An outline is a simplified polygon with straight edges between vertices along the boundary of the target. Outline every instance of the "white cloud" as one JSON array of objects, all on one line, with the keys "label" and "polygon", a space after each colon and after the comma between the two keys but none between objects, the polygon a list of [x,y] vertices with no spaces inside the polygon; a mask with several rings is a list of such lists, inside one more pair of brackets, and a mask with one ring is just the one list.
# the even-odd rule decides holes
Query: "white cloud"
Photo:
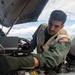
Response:
[{"label": "white cloud", "polygon": [[74,23],[71,27],[70,25],[70,29],[74,31],[75,31],[75,25]]},{"label": "white cloud", "polygon": [[73,20],[74,19],[75,21],[75,0],[49,0],[49,1],[43,11],[39,18],[39,20],[44,20],[42,19],[48,20],[50,13],[54,10],[58,9],[59,10],[64,10],[62,11],[66,12],[67,16],[68,14],[68,19],[72,19]]},{"label": "white cloud", "polygon": [[9,36],[20,36],[21,37],[32,36],[32,35],[35,31],[37,28],[37,26],[33,26],[31,27],[23,28],[15,29],[11,30],[9,34]]},{"label": "white cloud", "polygon": [[65,26],[65,28],[68,32],[69,35],[75,35],[75,24],[69,26]]}]

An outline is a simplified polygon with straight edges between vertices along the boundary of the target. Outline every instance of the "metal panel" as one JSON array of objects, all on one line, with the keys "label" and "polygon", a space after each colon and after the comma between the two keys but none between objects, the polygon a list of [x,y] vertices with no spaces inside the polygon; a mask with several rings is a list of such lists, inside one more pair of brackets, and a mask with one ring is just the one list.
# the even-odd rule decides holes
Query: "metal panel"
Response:
[{"label": "metal panel", "polygon": [[0,0],[0,23],[4,26],[9,27],[13,25],[14,24],[18,24],[22,23],[31,22],[37,21],[38,18],[44,7],[48,1],[49,0]]}]

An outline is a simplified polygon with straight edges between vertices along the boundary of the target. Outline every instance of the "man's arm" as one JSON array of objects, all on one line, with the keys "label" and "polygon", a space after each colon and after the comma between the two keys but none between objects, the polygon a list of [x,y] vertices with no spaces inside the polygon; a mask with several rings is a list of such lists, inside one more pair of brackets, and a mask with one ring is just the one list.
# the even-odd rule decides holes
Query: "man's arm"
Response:
[{"label": "man's arm", "polygon": [[35,63],[35,67],[39,66],[40,67],[44,67],[45,66],[49,68],[53,67],[57,67],[63,60],[64,58],[67,54],[69,52],[70,46],[71,45],[70,41],[66,42],[59,42],[54,45],[54,48],[48,50],[43,52],[44,53],[35,55],[34,59]]}]

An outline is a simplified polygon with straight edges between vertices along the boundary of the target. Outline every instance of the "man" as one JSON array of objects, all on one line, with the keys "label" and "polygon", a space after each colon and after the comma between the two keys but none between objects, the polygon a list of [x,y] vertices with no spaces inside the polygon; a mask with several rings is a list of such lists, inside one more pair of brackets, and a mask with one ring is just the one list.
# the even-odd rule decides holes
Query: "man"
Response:
[{"label": "man", "polygon": [[48,68],[52,68],[56,67],[61,63],[62,63],[64,58],[67,54],[69,52],[70,46],[70,40],[68,35],[65,29],[63,29],[64,24],[66,20],[67,16],[63,11],[59,10],[55,10],[51,13],[48,24],[41,24],[35,32],[33,36],[33,38],[31,42],[31,44],[34,50],[35,47],[37,47],[37,50],[38,54],[32,55],[25,57],[19,57],[5,56],[1,56],[0,59],[0,73],[3,75],[7,74],[9,71],[14,70],[21,69],[19,68],[26,67],[35,67],[44,68],[44,67]]}]

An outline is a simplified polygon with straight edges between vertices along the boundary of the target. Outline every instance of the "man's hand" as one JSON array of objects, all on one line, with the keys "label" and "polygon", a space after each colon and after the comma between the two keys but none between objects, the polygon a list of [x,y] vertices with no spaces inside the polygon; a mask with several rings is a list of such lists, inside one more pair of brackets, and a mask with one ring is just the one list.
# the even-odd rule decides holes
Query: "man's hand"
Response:
[{"label": "man's hand", "polygon": [[35,66],[36,67],[40,66],[39,65],[39,61],[36,57],[32,57],[34,58]]}]

